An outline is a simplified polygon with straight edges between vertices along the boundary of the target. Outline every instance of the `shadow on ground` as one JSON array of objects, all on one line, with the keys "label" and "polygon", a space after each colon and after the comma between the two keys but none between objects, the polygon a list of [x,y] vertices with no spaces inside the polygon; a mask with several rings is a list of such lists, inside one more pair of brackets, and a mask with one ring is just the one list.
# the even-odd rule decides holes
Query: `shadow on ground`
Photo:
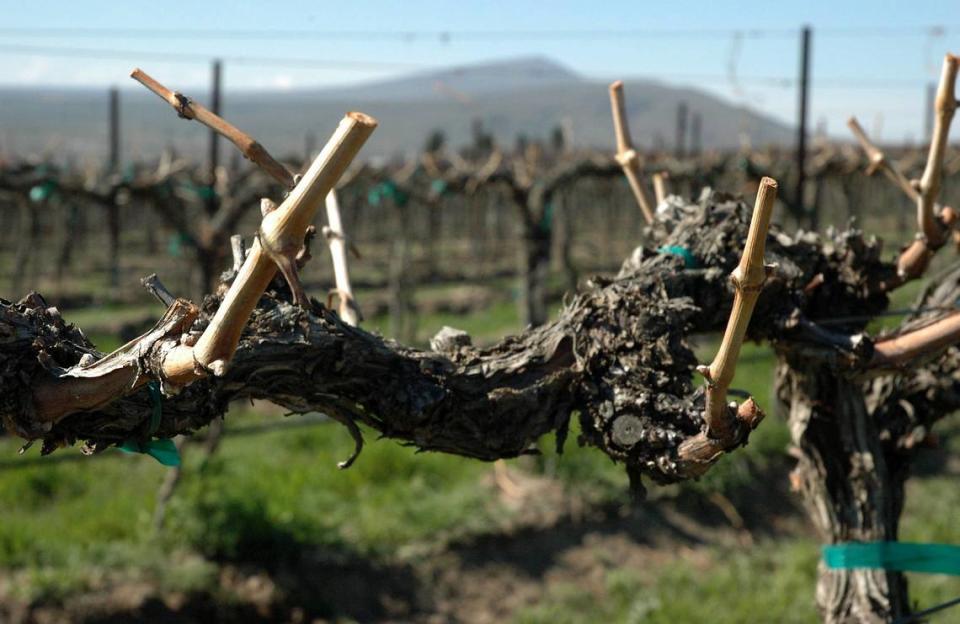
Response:
[{"label": "shadow on ground", "polygon": [[[743,546],[745,541],[804,531],[802,520],[787,488],[786,465],[764,481],[762,496],[748,488],[729,495],[739,504],[738,515],[746,519],[743,526],[731,526],[730,516],[707,496],[682,490],[669,498],[633,504],[609,503],[597,506],[568,505],[562,512],[539,520],[529,518],[514,530],[480,535],[453,543],[430,545],[400,561],[380,561],[302,543],[291,543],[287,533],[248,550],[239,558],[220,560],[217,588],[209,592],[161,595],[146,585],[118,586],[107,592],[74,597],[63,604],[0,609],[0,619],[19,624],[74,622],[105,624],[192,622],[313,622],[318,621],[399,622],[500,622],[543,599],[551,587],[568,583],[602,596],[606,572],[624,567],[654,576],[658,566],[680,558],[692,560],[709,557],[710,549],[719,544]],[[536,477],[524,496],[537,497]],[[269,547],[270,543],[284,543],[282,550]]]}]

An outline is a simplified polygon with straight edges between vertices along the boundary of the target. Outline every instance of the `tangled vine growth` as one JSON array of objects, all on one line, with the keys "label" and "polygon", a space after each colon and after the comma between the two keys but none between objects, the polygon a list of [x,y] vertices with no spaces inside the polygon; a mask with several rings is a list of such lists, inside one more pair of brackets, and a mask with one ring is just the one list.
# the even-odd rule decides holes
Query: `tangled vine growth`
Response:
[{"label": "tangled vine growth", "polygon": [[[328,145],[279,207],[265,200],[261,228],[238,267],[200,306],[177,298],[153,329],[112,354],[103,355],[37,293],[0,306],[0,414],[7,429],[29,440],[42,440],[44,454],[81,441],[86,452],[97,453],[128,439],[187,434],[223,416],[235,399],[266,399],[297,413],[320,410],[346,426],[355,438],[357,455],[362,445],[361,424],[421,449],[491,460],[531,452],[538,437],[554,430],[562,446],[574,414],[580,418],[581,440],[624,464],[637,486],[643,476],[665,483],[699,477],[725,453],[744,445],[764,415],[750,398],[739,405],[725,402],[733,364],[743,339],[769,341],[778,356],[777,395],[786,409],[799,458],[793,481],[827,542],[895,540],[910,460],[935,420],[960,406],[960,313],[953,309],[960,293],[960,270],[950,273],[925,293],[920,307],[929,310],[888,335],[870,338],[864,330],[870,320],[887,309],[890,291],[920,276],[957,223],[954,211],[937,203],[946,135],[956,102],[954,87],[959,59],[948,55],[937,101],[938,118],[926,173],[916,187],[919,238],[896,258],[885,256],[881,242],[855,229],[792,233],[768,226],[776,182],[763,181],[753,215],[742,201],[708,189],[695,204],[672,197],[661,202],[645,233],[647,244],[634,252],[614,278],[596,278],[566,304],[556,320],[485,348],[475,348],[463,332],[442,332],[429,351],[412,349],[354,327],[305,293],[296,274],[314,213],[377,123],[361,113],[349,113]],[[827,621],[883,621],[910,611],[903,575],[883,570],[822,570],[816,598]],[[699,368],[690,346],[691,335],[727,330],[715,363]],[[151,383],[159,383],[165,396],[160,423],[152,423]],[[704,387],[693,383],[696,371],[707,377]],[[183,109],[181,95],[168,101]],[[254,161],[266,152],[249,150]]]},{"label": "tangled vine growth", "polygon": [[[225,414],[230,401],[248,398],[269,399],[295,412],[322,411],[345,421],[356,421],[427,450],[439,450],[484,459],[516,456],[531,448],[538,437],[551,430],[565,431],[572,413],[579,412],[586,440],[638,472],[664,482],[700,475],[703,469],[681,451],[704,430],[704,391],[693,383],[697,363],[686,340],[691,334],[723,330],[735,293],[727,277],[736,265],[749,225],[749,209],[744,203],[711,191],[691,206],[676,202],[661,214],[650,234],[655,245],[687,248],[697,268],[686,268],[684,258],[639,247],[614,279],[597,278],[565,307],[556,321],[484,349],[458,343],[439,352],[410,349],[347,325],[315,299],[305,310],[292,305],[283,283],[275,281],[244,330],[236,355],[223,376],[202,378],[166,398],[158,435],[167,437],[192,431]],[[824,314],[847,315],[882,310],[888,301],[882,288],[894,277],[894,265],[880,261],[880,245],[851,230],[823,242],[815,235],[790,236],[774,227],[767,240],[767,258],[777,265],[758,301],[748,337],[816,345],[811,320]],[[4,418],[9,427],[26,437],[41,437],[47,450],[80,441],[93,451],[134,436],[144,427],[151,400],[145,387],[99,409],[69,415],[48,427],[33,418],[29,399],[37,379],[76,366],[84,356],[102,357],[77,328],[69,325],[36,294],[16,304],[3,303]],[[870,364],[873,346],[864,336],[849,353],[836,349],[851,371]],[[200,336],[222,300],[213,294],[184,333]],[[746,441],[752,419],[735,434],[735,446]],[[820,288],[806,288],[819,275],[823,276]],[[863,320],[844,329],[861,331]]]}]

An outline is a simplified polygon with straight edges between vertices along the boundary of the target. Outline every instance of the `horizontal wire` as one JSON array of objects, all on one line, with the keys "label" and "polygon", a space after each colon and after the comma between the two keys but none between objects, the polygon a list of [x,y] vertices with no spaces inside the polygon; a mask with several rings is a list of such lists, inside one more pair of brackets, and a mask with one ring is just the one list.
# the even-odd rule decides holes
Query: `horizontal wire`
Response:
[{"label": "horizontal wire", "polygon": [[446,30],[376,31],[269,29],[220,30],[216,29],[88,28],[80,27],[20,28],[0,28],[0,35],[38,38],[70,36],[79,37],[154,38],[173,39],[312,39],[395,40],[403,42],[434,40],[444,43],[457,39],[471,40],[544,39],[616,39],[636,37],[680,38],[691,37],[728,37],[736,35],[747,38],[792,37],[798,33],[798,29],[566,29],[544,30]]},{"label": "horizontal wire", "polygon": [[9,54],[28,54],[109,59],[119,59],[133,61],[143,59],[177,62],[207,62],[217,59],[236,64],[317,67],[348,70],[383,70],[441,68],[440,66],[388,61],[372,61],[269,57],[222,55],[118,49],[88,48],[0,44],[0,53]]},{"label": "horizontal wire", "polygon": [[[559,39],[618,39],[636,37],[678,38],[723,37],[762,38],[780,38],[797,36],[801,28],[725,28],[631,29],[559,29],[393,30],[321,30],[299,29],[196,29],[93,27],[0,27],[0,35],[39,38],[69,36],[80,37],[152,38],[175,39],[314,39],[393,40],[407,42],[436,40],[445,44],[454,40]],[[858,38],[901,36],[940,36],[960,30],[960,25],[933,25],[912,27],[812,28],[815,36]]]},{"label": "horizontal wire", "polygon": [[[118,49],[0,44],[0,54],[76,57],[106,59],[118,59],[136,63],[145,60],[156,60],[174,62],[206,63],[216,59],[241,65],[259,65],[283,67],[327,68],[346,71],[359,70],[363,71],[445,69],[451,69],[451,66],[399,62],[272,57],[242,56]],[[910,90],[926,88],[927,81],[923,79],[907,80],[848,78],[831,76],[812,80],[811,85],[816,88],[857,90],[861,89]],[[779,76],[738,76],[737,81],[776,88],[792,88],[798,85],[797,79]],[[717,74],[675,74],[669,75],[671,79],[711,81],[729,81],[729,76]],[[531,77],[536,77],[547,73],[536,68],[528,68],[520,72],[510,71],[514,76],[518,73]]]}]

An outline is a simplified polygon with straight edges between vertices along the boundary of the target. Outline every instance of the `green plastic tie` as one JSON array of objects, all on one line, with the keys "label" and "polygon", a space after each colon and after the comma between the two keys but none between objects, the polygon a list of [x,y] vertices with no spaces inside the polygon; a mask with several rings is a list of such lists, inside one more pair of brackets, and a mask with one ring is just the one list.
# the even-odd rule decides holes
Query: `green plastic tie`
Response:
[{"label": "green plastic tie", "polygon": [[548,232],[553,228],[554,206],[552,202],[546,202],[540,223],[540,227],[543,231]]},{"label": "green plastic tie", "polygon": [[129,163],[124,169],[123,176],[122,178],[124,183],[130,184],[135,180],[136,176],[136,167],[133,163]]},{"label": "green plastic tie", "polygon": [[31,187],[29,191],[29,198],[34,203],[40,203],[50,198],[57,191],[57,184],[53,181],[45,181],[40,184]]},{"label": "green plastic tie", "polygon": [[658,248],[656,251],[661,254],[674,255],[680,257],[684,260],[684,267],[690,269],[697,268],[697,262],[690,250],[684,247],[675,245],[666,245]]},{"label": "green plastic tie", "polygon": [[[175,443],[170,439],[149,439],[145,441],[130,439],[120,444],[117,448],[126,453],[137,453],[149,455],[164,466],[176,467],[181,465],[181,457]],[[152,404],[150,424],[147,437],[152,438],[160,426],[162,417],[162,395],[159,384],[155,381],[148,383],[148,389]]]},{"label": "green plastic tie", "polygon": [[842,543],[824,546],[822,550],[823,558],[827,567],[833,569],[872,568],[905,572],[914,572],[960,576],[960,546],[944,544],[910,543],[887,541],[859,543]]},{"label": "green plastic tie", "polygon": [[448,184],[445,180],[441,179],[435,179],[431,181],[430,187],[430,191],[433,195],[438,196],[442,196],[447,193],[448,188]]},{"label": "green plastic tie", "polygon": [[378,206],[386,199],[392,200],[397,206],[402,207],[406,205],[409,199],[408,194],[401,190],[393,180],[388,179],[374,186],[368,193],[368,203],[374,206]]},{"label": "green plastic tie", "polygon": [[189,238],[184,234],[179,232],[172,235],[168,242],[167,249],[168,254],[172,257],[180,257],[183,246],[189,242]]},{"label": "green plastic tie", "polygon": [[204,200],[209,200],[213,199],[217,197],[217,193],[215,187],[212,185],[202,185],[197,188],[197,193],[200,198]]}]

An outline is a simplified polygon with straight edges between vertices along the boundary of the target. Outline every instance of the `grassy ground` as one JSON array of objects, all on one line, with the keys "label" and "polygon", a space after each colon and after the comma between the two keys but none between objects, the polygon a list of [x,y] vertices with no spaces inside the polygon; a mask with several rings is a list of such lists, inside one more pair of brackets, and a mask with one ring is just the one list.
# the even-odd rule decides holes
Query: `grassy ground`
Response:
[{"label": "grassy ground", "polygon": [[[165,530],[155,533],[151,522],[155,495],[166,470],[147,458],[114,452],[76,462],[47,461],[23,466],[13,460],[0,464],[0,602],[65,603],[78,594],[104,591],[120,583],[144,583],[160,593],[208,592],[223,602],[242,600],[222,580],[223,565],[267,561],[270,569],[317,549],[339,558],[419,567],[447,549],[485,535],[512,536],[524,531],[550,532],[556,519],[535,496],[513,504],[493,484],[489,464],[437,454],[419,454],[389,441],[370,443],[353,469],[339,472],[334,465],[351,451],[351,439],[339,426],[333,424],[280,430],[256,436],[226,436],[220,451],[207,461],[196,447],[187,447],[185,478],[168,510]],[[518,622],[611,622],[750,621],[808,622],[816,618],[812,598],[819,544],[798,522],[773,530],[755,530],[750,545],[722,540],[690,540],[658,549],[655,566],[597,562],[590,584],[574,578],[546,584],[539,597],[513,615]],[[707,500],[718,492],[737,509],[752,510],[752,499],[775,479],[782,484],[789,462],[784,453],[790,438],[782,420],[771,414],[744,449],[727,457],[700,482],[650,490],[655,505]],[[508,462],[512,475],[561,490],[565,508],[594,509],[629,507],[624,471],[594,450],[577,448],[573,434],[563,457],[556,456],[551,438],[542,440],[543,456]],[[954,436],[948,435],[946,449],[910,483],[902,539],[960,543],[960,529],[952,520],[960,503],[960,493],[951,482],[958,466],[948,461],[960,448]],[[507,302],[464,316],[439,315],[421,319],[417,340],[422,342],[444,323],[465,329],[480,343],[518,328],[515,304]],[[762,406],[771,406],[773,356],[765,346],[749,345],[744,350],[733,386],[751,390]],[[960,581],[936,575],[910,579],[917,604],[926,606],[960,595]],[[282,414],[268,405],[232,409],[226,431],[281,420]],[[0,438],[0,456],[12,457],[17,442]],[[705,340],[697,354],[708,362],[716,344]],[[99,311],[67,314],[67,318],[94,322]],[[767,516],[744,517],[748,530],[765,524]],[[372,319],[367,327],[385,332],[387,319]],[[616,524],[595,533],[605,536],[618,530]],[[948,434],[960,429],[955,419],[945,428]],[[58,455],[68,457],[78,452],[69,448]],[[135,317],[142,309],[120,311]],[[530,513],[540,503],[544,513]]]}]

